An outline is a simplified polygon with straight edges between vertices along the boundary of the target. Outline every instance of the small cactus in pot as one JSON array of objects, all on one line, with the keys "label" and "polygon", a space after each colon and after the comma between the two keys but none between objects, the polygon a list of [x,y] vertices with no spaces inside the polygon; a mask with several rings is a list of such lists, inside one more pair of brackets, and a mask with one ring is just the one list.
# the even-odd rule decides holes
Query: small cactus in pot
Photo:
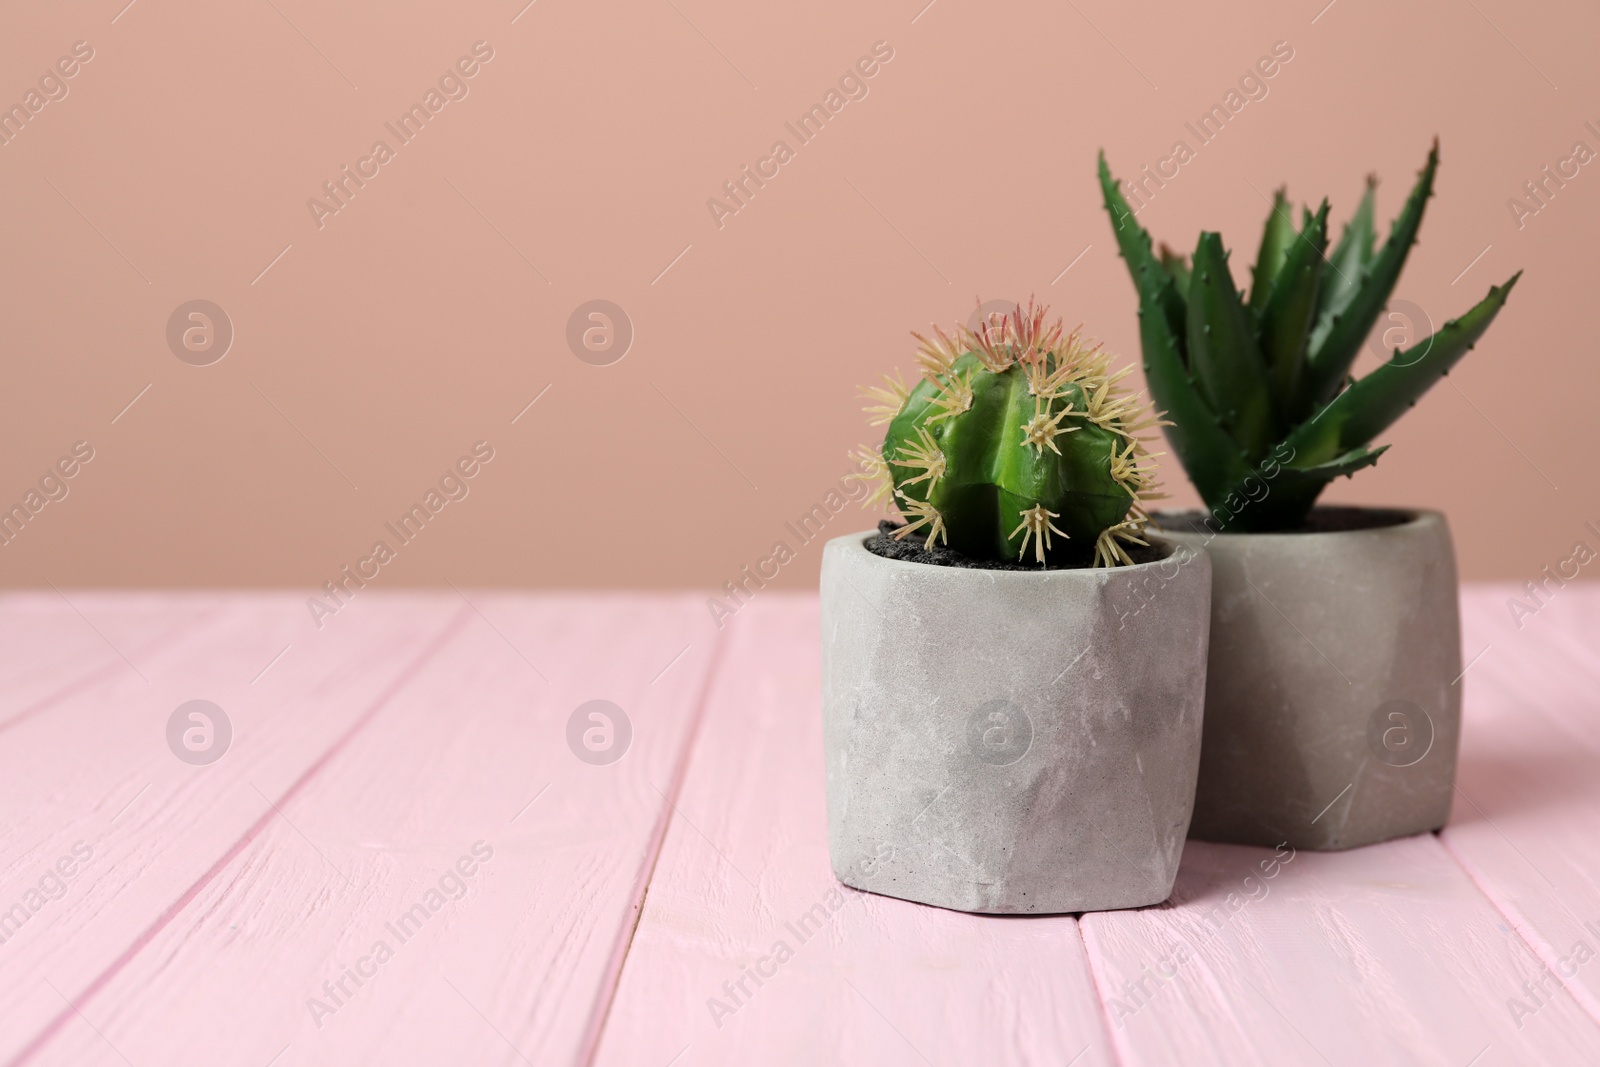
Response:
[{"label": "small cactus in pot", "polygon": [[1034,562],[1042,566],[1132,564],[1126,545],[1144,545],[1145,501],[1153,498],[1152,460],[1139,433],[1159,425],[1149,408],[1120,386],[1131,368],[1112,371],[1110,355],[1099,345],[1046,320],[1047,309],[1030,304],[1008,315],[991,315],[974,331],[958,325],[951,334],[936,326],[932,341],[916,333],[923,377],[909,389],[898,376],[866,390],[872,424],[888,426],[882,446],[857,452],[866,479],[877,481],[876,500],[895,503],[907,521],[894,536],[920,535],[930,547],[941,543],[972,559]]},{"label": "small cactus in pot", "polygon": [[[1191,812],[1199,761],[1211,586],[1210,558],[1202,552],[1180,558],[1177,544],[1143,537],[1152,461],[1139,434],[1160,424],[1143,403],[1123,390],[1108,353],[1030,305],[920,340],[921,381],[867,390],[873,423],[886,429],[881,445],[861,449],[862,477],[879,481],[878,500],[896,505],[907,521],[836,537],[824,549],[819,582],[823,734],[830,854],[836,877],[857,889],[957,910],[999,914],[1052,914],[1151,905],[1171,894]],[[1159,584],[1159,608],[1142,610]]]}]

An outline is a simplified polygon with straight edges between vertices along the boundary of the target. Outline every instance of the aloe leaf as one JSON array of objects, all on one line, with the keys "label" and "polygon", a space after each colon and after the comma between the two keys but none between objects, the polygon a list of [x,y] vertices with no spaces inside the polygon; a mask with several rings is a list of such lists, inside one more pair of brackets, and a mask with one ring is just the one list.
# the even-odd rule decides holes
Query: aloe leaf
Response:
[{"label": "aloe leaf", "polygon": [[1448,321],[1440,330],[1405,352],[1396,351],[1391,360],[1353,384],[1331,402],[1311,421],[1298,428],[1288,439],[1300,467],[1321,463],[1365,445],[1395,422],[1473,346],[1491,324],[1521,275],[1520,271],[1501,286],[1491,288],[1484,299],[1458,319]]},{"label": "aloe leaf", "polygon": [[[1195,380],[1184,366],[1180,354],[1180,334],[1172,329],[1165,316],[1143,306],[1140,313],[1140,326],[1143,367],[1152,398],[1161,415],[1171,421],[1164,428],[1167,439],[1202,498],[1213,507],[1249,472],[1249,463],[1243,451],[1204,400]],[[1170,278],[1164,284],[1169,291],[1176,286]]]},{"label": "aloe leaf", "polygon": [[1175,283],[1152,254],[1150,236],[1139,226],[1110,173],[1102,154],[1098,166],[1105,203],[1123,257],[1127,263],[1140,299],[1140,331],[1144,371],[1154,403],[1172,423],[1164,428],[1167,438],[1193,484],[1208,504],[1216,505],[1250,470],[1242,451],[1204,401],[1186,365],[1184,349],[1185,307]]},{"label": "aloe leaf", "polygon": [[1259,457],[1272,440],[1276,416],[1267,380],[1266,365],[1257,343],[1255,324],[1235,288],[1220,235],[1204,231],[1199,240],[1192,261],[1187,327],[1190,364],[1203,397],[1248,457]]},{"label": "aloe leaf", "polygon": [[1343,309],[1329,310],[1313,329],[1307,369],[1303,379],[1296,416],[1309,410],[1332,394],[1347,375],[1373,325],[1387,303],[1415,239],[1432,189],[1438,162],[1438,145],[1436,139],[1427,161],[1381,251],[1358,276],[1342,268],[1334,275],[1357,289]]},{"label": "aloe leaf", "polygon": [[1160,262],[1173,281],[1179,295],[1187,300],[1191,272],[1186,258],[1175,252],[1163,243],[1160,247]]},{"label": "aloe leaf", "polygon": [[1326,199],[1290,247],[1274,283],[1271,296],[1261,311],[1259,323],[1260,344],[1268,367],[1272,391],[1278,410],[1288,411],[1298,388],[1311,328],[1316,313],[1324,274],[1328,204]]},{"label": "aloe leaf", "polygon": [[[1348,476],[1365,467],[1373,465],[1389,446],[1371,450],[1357,449],[1324,463],[1302,469],[1284,466],[1263,469],[1236,485],[1227,498],[1225,526],[1247,531],[1280,531],[1301,527],[1327,484],[1339,476]],[[1274,453],[1282,454],[1282,445]]]},{"label": "aloe leaf", "polygon": [[1362,447],[1354,449],[1327,461],[1310,466],[1285,466],[1278,474],[1287,486],[1302,482],[1326,483],[1340,476],[1351,476],[1357,471],[1376,464],[1377,460],[1390,446],[1384,445],[1374,449]]},{"label": "aloe leaf", "polygon": [[1252,282],[1249,305],[1258,312],[1266,306],[1290,245],[1295,236],[1289,205],[1283,187],[1275,191],[1271,212],[1263,228],[1262,240],[1252,272]]},{"label": "aloe leaf", "polygon": [[1154,252],[1151,238],[1138,222],[1111,174],[1102,152],[1099,157],[1098,170],[1105,202],[1121,257],[1125,260],[1141,302],[1141,316],[1147,304],[1158,308],[1178,337],[1180,366],[1187,364],[1187,355],[1182,346],[1183,333],[1186,316],[1182,296],[1175,287],[1164,289],[1164,284],[1170,277]]},{"label": "aloe leaf", "polygon": [[1322,302],[1314,344],[1319,344],[1331,327],[1331,319],[1345,310],[1358,291],[1357,281],[1375,258],[1374,195],[1376,177],[1369,176],[1357,210],[1346,225],[1339,241],[1329,259],[1328,275],[1325,280]]}]

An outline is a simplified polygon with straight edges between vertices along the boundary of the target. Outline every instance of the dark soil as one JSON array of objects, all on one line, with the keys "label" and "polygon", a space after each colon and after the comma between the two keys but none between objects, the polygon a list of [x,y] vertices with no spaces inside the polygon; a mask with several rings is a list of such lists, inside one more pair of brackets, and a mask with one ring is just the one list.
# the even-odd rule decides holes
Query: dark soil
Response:
[{"label": "dark soil", "polygon": [[[1346,532],[1387,527],[1404,524],[1412,519],[1411,513],[1395,509],[1329,506],[1313,508],[1304,525],[1291,528],[1259,532],[1277,534]],[[1157,512],[1152,516],[1151,531],[1159,535],[1163,528],[1186,533],[1206,533],[1211,531],[1204,524],[1204,513],[1196,511],[1179,512]],[[1220,533],[1246,533],[1223,526]]]},{"label": "dark soil", "polygon": [[[912,533],[897,541],[893,536],[904,524],[880,519],[877,533],[866,540],[865,547],[876,555],[901,561],[962,568],[1016,571],[1083,569],[1093,566],[1091,561],[1051,564],[1043,568],[1038,564],[1012,560],[998,561],[970,557],[940,544],[929,549],[922,534]],[[1124,545],[1136,563],[1154,562],[1166,557],[1168,550],[1164,548]]]}]

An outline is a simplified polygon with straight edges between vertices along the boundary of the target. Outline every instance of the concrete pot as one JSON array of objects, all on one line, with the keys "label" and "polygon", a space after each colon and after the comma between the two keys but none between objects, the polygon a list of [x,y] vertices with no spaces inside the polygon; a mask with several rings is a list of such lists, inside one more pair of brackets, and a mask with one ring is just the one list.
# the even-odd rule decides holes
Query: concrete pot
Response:
[{"label": "concrete pot", "polygon": [[[1169,544],[1161,561],[1123,568],[1038,571],[973,570],[891,560],[867,551],[868,531],[832,540],[824,552],[821,581],[823,705],[830,853],[838,880],[859,889],[961,911],[1046,914],[1159,904],[1170,894],[1190,817],[1199,757],[1211,567],[1202,553],[1180,566]],[[1154,583],[1164,590],[1157,603],[1143,590]]]},{"label": "concrete pot", "polygon": [[1207,840],[1308,849],[1343,849],[1440,828],[1450,813],[1459,738],[1462,672],[1455,560],[1446,520],[1438,512],[1317,509],[1322,515],[1381,523],[1370,528],[1308,533],[1211,533],[1198,525],[1198,514],[1156,516],[1164,537],[1209,553],[1215,571],[1202,763],[1190,836]]}]

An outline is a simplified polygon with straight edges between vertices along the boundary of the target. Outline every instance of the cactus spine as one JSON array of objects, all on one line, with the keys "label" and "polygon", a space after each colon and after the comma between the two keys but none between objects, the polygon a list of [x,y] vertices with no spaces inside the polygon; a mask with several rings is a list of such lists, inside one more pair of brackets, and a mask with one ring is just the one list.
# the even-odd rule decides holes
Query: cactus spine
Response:
[{"label": "cactus spine", "polygon": [[923,377],[910,389],[897,376],[864,391],[871,424],[888,426],[881,448],[864,447],[855,454],[867,479],[878,483],[873,499],[897,506],[907,522],[895,536],[922,535],[930,546],[942,543],[966,556],[991,560],[1028,560],[1041,566],[1083,564],[1106,566],[1133,563],[1125,545],[1144,545],[1145,501],[1154,497],[1152,458],[1138,434],[1159,424],[1154,416],[1119,384],[1132,368],[1113,371],[1104,348],[1046,320],[1046,308],[1030,304],[1006,316],[993,316],[974,332],[958,326],[951,335],[936,327],[932,341],[916,333]]}]

